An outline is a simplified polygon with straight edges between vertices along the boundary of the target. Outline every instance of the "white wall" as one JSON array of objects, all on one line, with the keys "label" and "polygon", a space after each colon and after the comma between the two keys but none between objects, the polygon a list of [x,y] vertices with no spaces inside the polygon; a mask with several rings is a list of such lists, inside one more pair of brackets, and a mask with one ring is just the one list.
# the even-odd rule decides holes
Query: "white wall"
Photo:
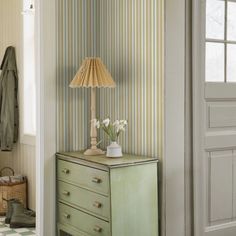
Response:
[{"label": "white wall", "polygon": [[165,101],[164,108],[165,112],[164,117],[164,147],[163,170],[164,174],[163,178],[164,186],[164,197],[165,211],[164,222],[165,231],[162,235],[169,236],[185,236],[185,163],[184,142],[185,135],[184,131],[185,115],[185,38],[185,0],[166,0],[165,5],[165,83],[164,87],[165,91]]},{"label": "white wall", "polygon": [[1,0],[0,5],[0,59],[2,60],[5,50],[7,46],[13,46],[16,48],[17,60],[19,62],[21,57],[22,51],[21,45],[22,41],[21,42],[22,34],[22,23],[21,8],[22,0]]},{"label": "white wall", "polygon": [[[22,53],[23,49],[22,36],[23,29],[22,20],[22,13],[21,15],[22,7],[22,0],[1,0],[0,3],[0,60],[1,62],[5,52],[6,47],[10,46],[14,46],[16,50],[17,61],[19,78],[19,87],[21,86],[22,76]],[[28,198],[29,208],[35,209],[35,173],[35,160],[36,162],[35,148],[34,146],[17,143],[12,152],[0,152],[0,167],[10,166],[14,169],[16,173],[26,175],[28,178]],[[19,97],[19,103],[21,98]]]},{"label": "white wall", "polygon": [[56,42],[56,0],[42,0],[40,1],[36,1],[36,24],[38,38],[36,36],[37,44],[37,53],[38,55],[36,64],[38,65],[36,69],[37,71],[36,81],[37,93],[37,135],[36,139],[37,167],[37,182],[36,186],[37,212],[37,235],[44,236],[53,236],[56,234],[55,207],[55,164],[56,142]]}]

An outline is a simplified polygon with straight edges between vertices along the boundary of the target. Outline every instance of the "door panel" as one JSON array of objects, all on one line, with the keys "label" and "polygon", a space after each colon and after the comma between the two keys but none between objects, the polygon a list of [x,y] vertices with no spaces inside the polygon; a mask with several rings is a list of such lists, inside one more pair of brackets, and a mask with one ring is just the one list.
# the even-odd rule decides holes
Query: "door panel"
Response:
[{"label": "door panel", "polygon": [[[236,155],[236,88],[234,85],[230,88],[230,84],[220,83],[205,83],[205,95],[204,106],[206,107],[205,122],[204,129],[205,136],[204,149],[205,155],[207,159],[205,163],[205,182],[204,180],[205,196],[204,210],[205,220],[205,225],[204,236],[216,236],[220,235],[229,236],[234,232],[234,236],[236,235],[234,224],[236,225],[235,217],[236,213]],[[232,87],[235,88],[234,95],[232,92]]]},{"label": "door panel", "polygon": [[233,150],[233,216],[236,221],[236,180],[235,182],[236,178],[236,150]]},{"label": "door panel", "polygon": [[236,103],[232,103],[232,104],[226,102],[225,104],[221,103],[223,104],[215,103],[217,104],[209,104],[209,128],[221,128],[232,127],[236,127]]},{"label": "door panel", "polygon": [[209,164],[210,176],[209,182],[210,182],[209,190],[210,212],[210,223],[218,221],[227,220],[232,218],[233,214],[232,213],[233,205],[232,185],[233,181],[232,170],[232,151],[219,151],[215,152],[210,152],[210,160]]},{"label": "door panel", "polygon": [[206,235],[209,236],[235,236],[236,228],[236,224],[234,223],[229,223],[231,224],[227,224],[219,226],[210,227],[206,229]]},{"label": "door panel", "polygon": [[236,83],[205,83],[205,99],[208,101],[213,100],[217,101],[218,100],[224,100],[222,101],[231,100],[235,100],[236,92]]}]

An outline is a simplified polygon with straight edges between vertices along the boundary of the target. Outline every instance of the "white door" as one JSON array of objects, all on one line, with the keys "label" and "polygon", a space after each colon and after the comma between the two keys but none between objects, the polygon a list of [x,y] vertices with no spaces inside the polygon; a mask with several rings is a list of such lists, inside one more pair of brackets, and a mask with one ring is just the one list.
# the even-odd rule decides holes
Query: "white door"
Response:
[{"label": "white door", "polygon": [[194,137],[193,141],[194,155],[194,204],[195,226],[195,236],[236,236],[236,0],[196,0],[194,3],[194,23],[193,21],[194,33],[193,41],[194,49],[194,64],[193,100],[194,106],[193,115]]}]

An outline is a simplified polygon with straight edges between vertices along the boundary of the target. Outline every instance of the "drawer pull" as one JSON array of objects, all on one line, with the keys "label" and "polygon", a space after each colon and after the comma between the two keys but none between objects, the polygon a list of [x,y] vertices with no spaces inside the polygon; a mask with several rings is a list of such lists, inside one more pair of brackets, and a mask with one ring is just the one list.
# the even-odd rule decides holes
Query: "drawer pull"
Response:
[{"label": "drawer pull", "polygon": [[98,226],[95,226],[93,230],[96,232],[102,233],[100,232],[102,232],[102,228]]},{"label": "drawer pull", "polygon": [[70,219],[71,215],[70,217],[70,214],[64,214],[64,216],[66,219]]},{"label": "drawer pull", "polygon": [[70,195],[70,192],[68,191],[63,191],[63,195],[68,196]]},{"label": "drawer pull", "polygon": [[101,208],[102,206],[103,205],[99,202],[95,201],[93,204],[93,206],[97,208]]},{"label": "drawer pull", "polygon": [[70,172],[70,170],[68,169],[63,169],[62,172],[66,174],[69,174]]},{"label": "drawer pull", "polygon": [[95,177],[92,179],[92,182],[97,183],[101,183],[103,181],[99,178]]}]

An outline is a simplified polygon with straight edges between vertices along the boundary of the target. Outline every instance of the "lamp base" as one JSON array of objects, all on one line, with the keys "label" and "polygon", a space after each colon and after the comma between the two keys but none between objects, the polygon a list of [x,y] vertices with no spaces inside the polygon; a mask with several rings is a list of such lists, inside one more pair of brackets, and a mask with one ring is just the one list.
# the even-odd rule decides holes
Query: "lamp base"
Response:
[{"label": "lamp base", "polygon": [[88,156],[103,155],[106,153],[102,150],[97,148],[95,149],[87,149],[84,153],[84,155]]}]

